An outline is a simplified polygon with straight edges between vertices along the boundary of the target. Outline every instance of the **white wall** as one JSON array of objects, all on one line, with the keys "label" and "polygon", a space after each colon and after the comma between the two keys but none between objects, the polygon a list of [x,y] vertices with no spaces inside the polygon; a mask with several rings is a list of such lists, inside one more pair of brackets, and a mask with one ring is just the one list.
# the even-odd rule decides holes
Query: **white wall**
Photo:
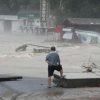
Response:
[{"label": "white wall", "polygon": [[0,32],[4,32],[4,29],[3,22],[4,21],[0,20]]},{"label": "white wall", "polygon": [[36,27],[40,27],[40,19],[34,19],[34,26]]},{"label": "white wall", "polygon": [[21,22],[18,20],[14,20],[16,21],[12,21],[12,32],[20,32],[20,26]]}]

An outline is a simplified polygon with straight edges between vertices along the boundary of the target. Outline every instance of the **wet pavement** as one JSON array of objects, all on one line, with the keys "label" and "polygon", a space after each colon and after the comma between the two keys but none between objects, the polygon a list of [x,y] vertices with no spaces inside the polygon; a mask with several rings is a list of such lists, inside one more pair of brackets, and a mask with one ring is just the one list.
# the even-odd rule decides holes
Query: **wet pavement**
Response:
[{"label": "wet pavement", "polygon": [[47,88],[47,79],[45,78],[30,78],[26,77],[28,78],[24,78],[21,80],[15,81],[1,82],[0,85],[0,100],[100,100],[100,87],[95,87],[89,88],[91,87],[75,88],[67,88],[55,87],[53,84],[52,88]]}]

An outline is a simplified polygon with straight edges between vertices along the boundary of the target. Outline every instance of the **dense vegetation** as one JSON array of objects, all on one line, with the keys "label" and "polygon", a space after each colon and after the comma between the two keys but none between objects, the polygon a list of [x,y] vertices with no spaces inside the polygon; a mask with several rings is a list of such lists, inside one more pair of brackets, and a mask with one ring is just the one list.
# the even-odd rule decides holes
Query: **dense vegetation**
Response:
[{"label": "dense vegetation", "polygon": [[[93,17],[99,18],[100,16],[100,0],[48,0],[50,5],[50,13],[56,16],[65,17],[91,17],[95,18]],[[0,0],[0,13],[3,14],[17,14],[19,11],[25,9],[23,10],[28,10],[39,11],[40,9],[40,0]]]},{"label": "dense vegetation", "polygon": [[[56,10],[52,10],[54,11],[59,15],[60,14],[64,15],[62,16],[75,17],[100,17],[100,11],[99,13],[100,9],[100,0],[50,0],[52,4],[51,8]],[[55,8],[56,6],[56,9]]]}]

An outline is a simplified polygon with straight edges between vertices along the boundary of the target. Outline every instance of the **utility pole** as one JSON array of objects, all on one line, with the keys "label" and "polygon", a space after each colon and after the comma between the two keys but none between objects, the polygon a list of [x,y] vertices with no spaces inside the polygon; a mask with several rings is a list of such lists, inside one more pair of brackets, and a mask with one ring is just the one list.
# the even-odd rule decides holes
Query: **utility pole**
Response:
[{"label": "utility pole", "polygon": [[47,32],[48,25],[49,11],[49,5],[48,0],[40,0],[40,24],[42,31],[44,29],[45,32]]}]

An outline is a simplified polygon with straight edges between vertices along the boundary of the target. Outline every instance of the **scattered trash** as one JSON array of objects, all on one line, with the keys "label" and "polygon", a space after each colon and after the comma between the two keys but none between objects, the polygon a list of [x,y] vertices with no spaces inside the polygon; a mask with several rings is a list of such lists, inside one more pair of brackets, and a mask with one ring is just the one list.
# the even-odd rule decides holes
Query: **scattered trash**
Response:
[{"label": "scattered trash", "polygon": [[46,49],[40,48],[42,49],[35,49],[34,47],[33,52],[36,53],[44,53],[42,52],[46,53],[50,52],[50,49]]},{"label": "scattered trash", "polygon": [[49,52],[50,51],[50,47],[43,46],[31,44],[25,44],[21,46],[20,46],[14,50],[17,52],[19,52],[26,51],[28,46],[34,46],[39,48],[37,50],[36,48],[31,52],[38,53],[45,52]]},{"label": "scattered trash", "polygon": [[84,64],[81,66],[84,67],[86,70],[86,72],[93,72],[93,68],[97,68],[98,70],[98,66],[93,62],[92,63]]},{"label": "scattered trash", "polygon": [[27,44],[23,44],[25,45],[19,46],[18,49],[17,47],[15,51],[18,52],[22,51],[26,51],[27,46],[28,48]]}]

